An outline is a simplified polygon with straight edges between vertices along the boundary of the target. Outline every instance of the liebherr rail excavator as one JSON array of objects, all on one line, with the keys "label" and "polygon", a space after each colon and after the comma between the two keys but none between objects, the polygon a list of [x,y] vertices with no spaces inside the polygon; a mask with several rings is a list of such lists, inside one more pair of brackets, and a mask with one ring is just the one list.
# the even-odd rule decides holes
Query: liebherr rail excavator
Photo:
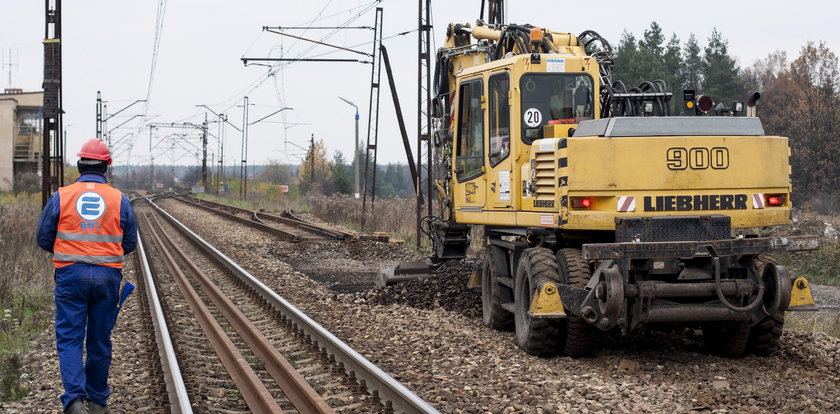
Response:
[{"label": "liebherr rail excavator", "polygon": [[[449,24],[444,47],[437,52],[434,142],[439,215],[424,222],[433,243],[433,264],[466,258],[471,226],[481,226],[486,245],[483,263],[469,282],[481,290],[483,322],[492,329],[514,329],[517,346],[534,355],[562,354],[580,357],[588,352],[593,329],[631,334],[659,325],[700,326],[709,348],[724,355],[769,354],[777,349],[787,308],[815,306],[806,279],[794,277],[771,257],[774,252],[816,249],[816,237],[759,237],[748,230],[789,223],[791,212],[790,151],[787,137],[767,136],[753,110],[758,93],[751,98],[749,116],[736,116],[745,106],[737,102],[724,111],[730,116],[700,116],[713,109],[709,96],[686,97],[693,116],[670,116],[671,97],[663,81],[650,81],[630,90],[612,79],[612,48],[594,31],[574,35],[526,25],[479,22],[475,25]],[[418,263],[403,263],[388,278],[398,279],[418,270]]]}]

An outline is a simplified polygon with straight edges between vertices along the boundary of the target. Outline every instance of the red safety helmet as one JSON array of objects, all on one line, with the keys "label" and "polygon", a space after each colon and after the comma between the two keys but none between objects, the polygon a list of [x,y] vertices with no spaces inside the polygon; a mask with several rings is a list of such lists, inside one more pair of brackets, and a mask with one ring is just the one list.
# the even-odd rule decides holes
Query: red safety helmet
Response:
[{"label": "red safety helmet", "polygon": [[92,138],[85,143],[77,155],[78,157],[83,158],[107,161],[109,166],[112,162],[109,149],[105,143],[100,138]]}]

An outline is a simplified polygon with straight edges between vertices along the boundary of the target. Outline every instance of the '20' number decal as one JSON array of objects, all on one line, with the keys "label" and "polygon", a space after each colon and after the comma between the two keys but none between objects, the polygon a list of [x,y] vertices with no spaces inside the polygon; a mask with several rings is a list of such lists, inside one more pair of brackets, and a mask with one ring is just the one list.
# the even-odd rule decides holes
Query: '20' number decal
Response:
[{"label": "'20' number decal", "polygon": [[699,147],[688,148],[677,147],[667,148],[666,155],[666,164],[669,169],[674,170],[684,170],[688,168],[699,170],[711,168],[714,169],[727,169],[729,166],[729,150],[725,147],[715,147],[711,148]]},{"label": "'20' number decal", "polygon": [[539,109],[535,108],[530,108],[524,111],[523,120],[528,127],[532,128],[537,127],[541,124],[542,120],[542,114]]}]

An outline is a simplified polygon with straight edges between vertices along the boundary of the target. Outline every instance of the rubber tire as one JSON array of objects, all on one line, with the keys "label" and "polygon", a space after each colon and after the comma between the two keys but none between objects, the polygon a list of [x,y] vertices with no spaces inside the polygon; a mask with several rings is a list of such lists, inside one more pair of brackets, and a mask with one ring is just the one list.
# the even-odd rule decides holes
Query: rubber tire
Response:
[{"label": "rubber tire", "polygon": [[544,248],[530,248],[523,251],[518,264],[514,286],[515,330],[516,344],[527,353],[539,356],[549,356],[557,353],[560,336],[560,320],[535,318],[529,317],[528,312],[533,294],[539,284],[543,281],[550,281],[557,282],[559,278],[559,271],[555,257],[551,250]]},{"label": "rubber tire", "polygon": [[754,354],[762,356],[768,356],[778,352],[780,341],[784,328],[785,318],[784,313],[777,313],[763,319],[751,328],[749,338],[748,351]]},{"label": "rubber tire", "polygon": [[728,323],[707,323],[702,325],[703,338],[707,348],[712,352],[728,358],[735,358],[744,356],[750,336],[751,328],[746,323],[740,322],[730,322]]},{"label": "rubber tire", "polygon": [[[567,312],[568,316],[561,323],[561,337],[562,341],[560,345],[562,354],[573,357],[586,356],[591,350],[592,326],[580,317]],[[576,288],[585,288],[591,277],[591,271],[589,265],[583,258],[581,250],[572,248],[559,249],[556,255],[556,259],[559,264],[561,282]]]},{"label": "rubber tire", "polygon": [[501,287],[496,280],[497,277],[508,277],[507,261],[505,257],[499,255],[505,255],[505,250],[497,246],[490,245],[486,248],[482,267],[481,280],[482,320],[485,325],[493,329],[500,330],[509,330],[513,328],[514,324],[514,315],[510,312],[501,306]]}]

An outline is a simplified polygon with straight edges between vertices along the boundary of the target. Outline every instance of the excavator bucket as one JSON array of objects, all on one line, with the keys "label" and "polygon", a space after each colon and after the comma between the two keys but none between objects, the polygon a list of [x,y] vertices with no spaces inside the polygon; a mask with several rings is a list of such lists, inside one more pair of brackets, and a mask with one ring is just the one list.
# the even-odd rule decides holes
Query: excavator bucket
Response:
[{"label": "excavator bucket", "polygon": [[381,288],[402,282],[417,279],[428,278],[432,276],[432,262],[425,260],[420,261],[401,262],[394,268],[384,268],[380,269],[379,276],[376,282],[377,288]]}]

